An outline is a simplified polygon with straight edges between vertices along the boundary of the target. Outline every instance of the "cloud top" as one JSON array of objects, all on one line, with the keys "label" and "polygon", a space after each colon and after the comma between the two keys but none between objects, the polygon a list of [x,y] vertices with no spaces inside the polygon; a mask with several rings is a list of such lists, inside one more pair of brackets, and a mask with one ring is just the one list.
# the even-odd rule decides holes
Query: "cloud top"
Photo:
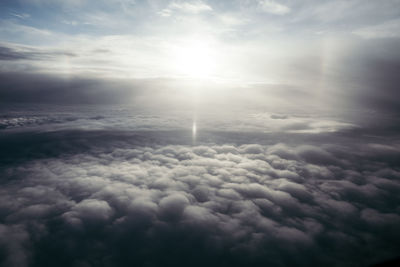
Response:
[{"label": "cloud top", "polygon": [[[361,149],[354,144],[349,147],[330,144],[309,145],[209,144],[194,146],[165,144],[145,146],[126,143],[120,138],[114,143],[90,139],[94,146],[85,151],[65,152],[53,157],[31,159],[15,168],[6,165],[0,170],[5,180],[0,191],[1,233],[0,245],[5,266],[42,266],[48,264],[63,266],[84,266],[97,263],[115,266],[146,265],[241,266],[245,265],[260,266],[267,264],[279,266],[293,265],[308,266],[317,264],[349,266],[356,264],[366,265],[385,260],[397,254],[400,217],[397,205],[400,173],[387,159],[398,156],[400,152],[398,145],[390,149],[378,144],[370,144]],[[36,150],[36,154],[47,149],[45,145]],[[69,138],[62,137],[63,142],[70,143]],[[363,239],[368,235],[368,247]]]}]

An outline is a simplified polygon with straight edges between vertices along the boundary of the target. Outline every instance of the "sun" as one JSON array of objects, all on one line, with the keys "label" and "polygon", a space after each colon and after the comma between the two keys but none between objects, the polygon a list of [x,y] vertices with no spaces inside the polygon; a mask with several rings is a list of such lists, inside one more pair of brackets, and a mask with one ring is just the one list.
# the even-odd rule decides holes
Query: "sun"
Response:
[{"label": "sun", "polygon": [[209,40],[205,39],[191,39],[182,41],[176,46],[175,46],[172,52],[172,63],[173,67],[178,74],[181,75],[193,78],[204,78],[202,79],[211,78],[215,74],[216,68],[216,57],[215,44]]}]

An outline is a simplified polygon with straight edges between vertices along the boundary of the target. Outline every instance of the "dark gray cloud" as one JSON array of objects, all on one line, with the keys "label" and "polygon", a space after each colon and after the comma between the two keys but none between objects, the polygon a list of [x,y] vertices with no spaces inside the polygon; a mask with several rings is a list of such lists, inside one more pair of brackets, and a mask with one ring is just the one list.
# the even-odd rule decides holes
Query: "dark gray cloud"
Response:
[{"label": "dark gray cloud", "polygon": [[76,56],[74,53],[66,51],[52,51],[40,50],[36,48],[32,48],[17,46],[4,46],[0,45],[0,60],[8,61],[23,60],[33,60],[31,61],[37,60],[39,61],[44,60],[48,60],[52,58],[56,58],[62,56],[72,57]]},{"label": "dark gray cloud", "polygon": [[15,60],[24,59],[28,59],[31,58],[27,55],[23,53],[18,52],[8,47],[0,47],[0,60]]},{"label": "dark gray cloud", "polygon": [[101,79],[80,78],[78,77],[74,78],[51,75],[42,75],[33,73],[5,72],[0,74],[1,79],[0,96],[3,103],[28,103],[38,103],[69,104],[73,103],[88,104],[95,103],[99,104],[104,103],[114,104],[123,102],[123,98],[129,97],[129,92],[127,92],[126,84],[118,84],[113,92],[105,89],[113,86],[112,82]]},{"label": "dark gray cloud", "polygon": [[[262,136],[256,143],[248,144],[249,140],[257,140],[253,134],[231,135],[224,133],[204,133],[193,147],[190,135],[176,132],[160,132],[61,131],[46,133],[6,133],[0,141],[3,146],[1,171],[0,232],[1,262],[6,266],[90,266],[94,265],[111,266],[135,265],[140,266],[244,266],[294,266],[326,265],[331,266],[365,266],[398,256],[400,215],[398,195],[400,172],[398,163],[392,161],[400,157],[400,146],[394,138],[384,142],[378,138],[356,139],[352,136],[332,133],[319,140],[317,136],[305,139],[289,137],[295,143],[278,143],[286,139],[281,135]],[[225,143],[214,143],[222,137]]]}]

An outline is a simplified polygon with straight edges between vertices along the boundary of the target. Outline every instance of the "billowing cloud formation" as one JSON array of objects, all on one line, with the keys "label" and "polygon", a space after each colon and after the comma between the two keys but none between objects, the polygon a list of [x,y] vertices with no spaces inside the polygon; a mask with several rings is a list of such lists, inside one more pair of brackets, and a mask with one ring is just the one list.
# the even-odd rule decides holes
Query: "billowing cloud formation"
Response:
[{"label": "billowing cloud formation", "polygon": [[[225,144],[201,143],[195,146],[163,141],[157,142],[147,133],[139,140],[137,136],[117,133],[96,136],[83,132],[75,136],[67,132],[48,143],[49,135],[42,134],[41,141],[30,139],[36,144],[31,152],[25,143],[14,161],[1,165],[2,186],[0,190],[0,261],[6,266],[203,266],[307,266],[316,265],[339,266],[366,266],[398,255],[400,233],[399,184],[400,173],[397,160],[400,154],[400,146],[394,142],[391,146],[376,142],[354,142],[338,145],[335,138],[299,144],[274,143],[270,145],[229,143]],[[224,139],[229,140],[228,134],[223,134]],[[114,135],[114,139],[104,137]]]}]

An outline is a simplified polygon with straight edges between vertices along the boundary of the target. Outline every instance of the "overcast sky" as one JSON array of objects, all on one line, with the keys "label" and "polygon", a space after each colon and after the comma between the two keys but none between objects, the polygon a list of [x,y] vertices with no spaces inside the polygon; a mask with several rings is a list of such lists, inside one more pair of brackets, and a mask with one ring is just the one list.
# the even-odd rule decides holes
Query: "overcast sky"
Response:
[{"label": "overcast sky", "polygon": [[381,113],[397,115],[399,110],[398,90],[400,61],[400,0],[374,1],[277,1],[255,0],[213,1],[169,1],[151,0],[145,1],[123,0],[101,1],[79,0],[68,1],[32,0],[6,1],[0,3],[0,35],[1,85],[0,94],[2,101],[45,102],[133,103],[160,104],[166,100],[179,106],[192,101],[220,106],[230,101],[230,106],[260,107],[286,111],[294,109],[315,110],[323,109],[350,114]]}]

